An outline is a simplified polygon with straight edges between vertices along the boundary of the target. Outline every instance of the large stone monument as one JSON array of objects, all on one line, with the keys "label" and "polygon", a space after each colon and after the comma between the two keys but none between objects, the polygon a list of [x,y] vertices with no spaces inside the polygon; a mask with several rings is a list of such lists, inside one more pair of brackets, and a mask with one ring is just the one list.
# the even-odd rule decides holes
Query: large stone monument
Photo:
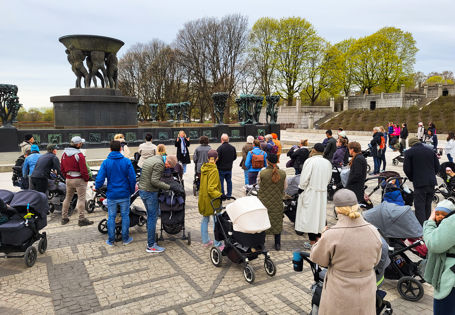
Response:
[{"label": "large stone monument", "polygon": [[90,35],[69,35],[58,38],[60,42],[66,47],[67,58],[76,77],[75,88],[70,89],[70,95],[50,97],[54,105],[54,112],[55,128],[107,128],[111,127],[124,128],[137,127],[137,108],[138,100],[134,97],[123,96],[117,88],[118,84],[117,52],[125,44],[117,39],[102,36]]}]

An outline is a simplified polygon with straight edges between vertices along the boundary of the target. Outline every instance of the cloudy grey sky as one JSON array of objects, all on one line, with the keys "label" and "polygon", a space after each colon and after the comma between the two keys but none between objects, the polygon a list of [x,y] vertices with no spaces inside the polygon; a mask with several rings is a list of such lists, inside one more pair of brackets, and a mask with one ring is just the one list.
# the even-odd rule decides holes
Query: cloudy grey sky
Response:
[{"label": "cloudy grey sky", "polygon": [[0,0],[0,83],[16,84],[19,88],[19,98],[26,108],[50,106],[49,97],[55,95],[65,95],[74,84],[75,78],[67,61],[63,45],[57,40],[60,36],[72,34],[91,34],[109,36],[123,40],[126,44],[119,52],[120,57],[129,47],[138,42],[146,42],[155,38],[171,43],[177,32],[185,22],[205,16],[221,17],[226,14],[239,13],[248,17],[250,26],[259,18],[266,16],[278,18],[282,17],[299,16],[311,22],[321,36],[333,43],[351,37],[358,37],[370,34],[384,26],[394,26],[412,32],[419,48],[415,70],[427,73],[431,71],[455,70],[455,0],[434,0],[429,2],[420,0],[387,0],[375,1],[353,0],[273,0],[232,0],[228,1],[188,0],[130,0],[126,1],[110,0],[81,0],[77,1],[55,0]]}]

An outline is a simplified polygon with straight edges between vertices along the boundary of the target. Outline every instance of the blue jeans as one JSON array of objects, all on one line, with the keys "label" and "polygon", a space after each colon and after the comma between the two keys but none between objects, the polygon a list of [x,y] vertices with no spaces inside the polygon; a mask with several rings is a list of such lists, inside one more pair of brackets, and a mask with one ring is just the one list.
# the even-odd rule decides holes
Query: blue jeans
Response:
[{"label": "blue jeans", "polygon": [[455,309],[455,288],[453,288],[450,294],[446,297],[445,298],[440,300],[434,299],[433,309],[435,315],[444,315],[453,314]]},{"label": "blue jeans", "polygon": [[117,213],[118,207],[120,208],[120,212],[122,219],[122,238],[125,243],[129,238],[129,232],[130,220],[129,215],[130,197],[122,199],[107,199],[108,215],[107,225],[108,233],[108,239],[112,244],[115,240],[115,220]]},{"label": "blue jeans", "polygon": [[184,175],[186,172],[186,168],[187,164],[182,164],[183,172]]},{"label": "blue jeans", "polygon": [[379,157],[374,156],[373,158],[374,164],[374,168],[373,172],[374,174],[378,174],[380,170],[380,168],[381,158]]},{"label": "blue jeans", "polygon": [[139,193],[140,197],[143,202],[147,212],[147,237],[148,247],[152,247],[156,242],[155,238],[157,217],[159,210],[158,196],[158,192],[151,192],[140,190]]},{"label": "blue jeans", "polygon": [[451,154],[447,154],[447,159],[448,157],[449,162],[453,162],[453,156],[452,158]]},{"label": "blue jeans", "polygon": [[[202,242],[203,244],[207,244],[210,240],[210,238],[208,232],[208,226],[210,219],[211,216],[204,216],[202,217],[201,226],[201,232]],[[220,246],[222,243],[219,241],[214,240],[214,246]],[[213,216],[213,228],[215,225],[215,216]]]},{"label": "blue jeans", "polygon": [[232,171],[221,171],[220,169],[219,174],[221,185],[221,191],[223,195],[225,194],[224,189],[224,180],[226,180],[227,184],[227,196],[232,196]]},{"label": "blue jeans", "polygon": [[248,174],[248,170],[244,170],[244,177],[245,185],[249,185]]}]

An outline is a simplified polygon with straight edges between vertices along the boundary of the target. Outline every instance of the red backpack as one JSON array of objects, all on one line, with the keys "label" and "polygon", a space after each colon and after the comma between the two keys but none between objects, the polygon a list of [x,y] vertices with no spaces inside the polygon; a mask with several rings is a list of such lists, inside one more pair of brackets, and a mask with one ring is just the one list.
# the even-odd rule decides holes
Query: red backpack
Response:
[{"label": "red backpack", "polygon": [[379,145],[379,149],[381,150],[385,149],[385,137],[383,136],[381,136],[381,140]]}]

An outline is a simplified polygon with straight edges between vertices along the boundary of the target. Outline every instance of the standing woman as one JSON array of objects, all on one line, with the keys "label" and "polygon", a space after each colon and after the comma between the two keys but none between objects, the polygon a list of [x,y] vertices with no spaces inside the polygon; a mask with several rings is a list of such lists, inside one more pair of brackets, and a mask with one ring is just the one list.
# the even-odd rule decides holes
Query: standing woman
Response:
[{"label": "standing woman", "polygon": [[271,225],[271,228],[267,230],[267,234],[273,234],[275,239],[275,249],[278,251],[281,247],[281,234],[283,226],[283,199],[286,180],[285,181],[286,175],[285,171],[278,169],[277,162],[278,162],[278,158],[276,154],[269,154],[267,157],[267,168],[259,172],[259,186],[258,197],[267,209]]},{"label": "standing woman", "polygon": [[130,151],[127,144],[125,140],[125,138],[123,134],[117,134],[114,136],[114,140],[119,141],[121,144],[121,149],[120,153],[125,157],[129,158],[130,156]]},{"label": "standing woman", "polygon": [[246,159],[248,154],[254,147],[253,143],[254,141],[254,137],[250,135],[247,138],[246,144],[243,146],[242,151],[242,159],[240,165],[241,167],[244,171],[244,181],[245,185],[249,185],[248,174],[248,169],[245,165]]},{"label": "standing woman", "polygon": [[358,203],[364,203],[364,189],[367,172],[367,164],[366,160],[361,152],[361,145],[357,142],[350,142],[348,145],[349,152],[352,157],[351,161],[349,163],[350,167],[350,171],[347,183],[346,188],[354,192],[357,198]]},{"label": "standing woman", "polygon": [[449,132],[447,139],[446,148],[445,146],[445,151],[447,155],[449,162],[453,162],[453,159],[455,155],[455,136],[454,132]]},{"label": "standing woman", "polygon": [[400,134],[400,153],[404,151],[406,148],[406,140],[409,134],[408,132],[407,125],[406,123],[402,123],[402,128]]},{"label": "standing woman", "polygon": [[188,148],[190,145],[189,137],[188,136],[187,138],[185,133],[182,129],[179,133],[178,137],[175,142],[175,147],[177,147],[177,157],[178,161],[182,164],[183,168],[183,172],[186,173],[186,165],[190,163],[190,156]]}]

